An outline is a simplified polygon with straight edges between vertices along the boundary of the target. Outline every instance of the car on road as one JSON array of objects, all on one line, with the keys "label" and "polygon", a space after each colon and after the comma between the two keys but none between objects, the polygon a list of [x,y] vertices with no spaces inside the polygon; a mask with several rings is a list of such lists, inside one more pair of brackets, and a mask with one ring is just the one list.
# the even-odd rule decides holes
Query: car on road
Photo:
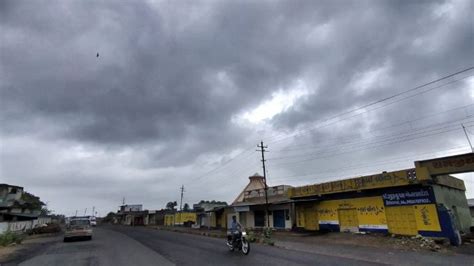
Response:
[{"label": "car on road", "polygon": [[92,230],[90,218],[88,216],[84,217],[70,217],[69,221],[65,229],[64,242],[66,242],[73,239],[84,239],[91,240],[92,238],[92,234],[93,230]]},{"label": "car on road", "polygon": [[97,221],[95,216],[91,216],[90,219],[91,226],[95,227],[97,225]]}]

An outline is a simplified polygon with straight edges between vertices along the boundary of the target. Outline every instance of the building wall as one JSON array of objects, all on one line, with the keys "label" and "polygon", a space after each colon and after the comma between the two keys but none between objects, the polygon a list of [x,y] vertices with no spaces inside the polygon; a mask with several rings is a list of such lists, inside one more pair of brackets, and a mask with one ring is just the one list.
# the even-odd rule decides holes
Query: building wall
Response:
[{"label": "building wall", "polygon": [[167,226],[174,226],[175,222],[175,218],[174,214],[166,214],[164,218],[164,225]]},{"label": "building wall", "polygon": [[[414,235],[418,234],[427,235],[441,234],[441,226],[436,205],[432,197],[432,193],[429,188],[415,188],[406,190],[394,190],[389,193],[379,196],[326,200],[318,202],[311,202],[297,203],[296,208],[296,226],[308,230],[349,231],[370,231],[387,232],[404,235]],[[419,192],[424,192],[423,196],[419,196],[411,198],[406,195],[414,195]],[[396,200],[391,197],[399,197],[402,199]]]},{"label": "building wall", "polygon": [[360,198],[339,200],[324,201],[316,205],[316,207],[319,229],[338,230],[341,224],[340,221],[347,211],[354,210],[357,214],[356,220],[358,224],[358,229],[362,231],[367,230],[387,230],[387,224],[384,209],[383,201],[381,197],[368,197],[364,198]]},{"label": "building wall", "polygon": [[457,220],[456,226],[458,230],[465,232],[469,232],[470,230],[472,220],[466,197],[465,191],[460,190],[443,186],[433,185],[433,189],[435,196],[437,204],[444,204],[448,209],[452,211]]}]

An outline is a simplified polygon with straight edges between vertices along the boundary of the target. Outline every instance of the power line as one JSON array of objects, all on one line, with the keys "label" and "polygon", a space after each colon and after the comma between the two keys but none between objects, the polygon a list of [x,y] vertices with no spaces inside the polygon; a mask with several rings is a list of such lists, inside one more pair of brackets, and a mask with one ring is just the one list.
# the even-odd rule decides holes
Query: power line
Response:
[{"label": "power line", "polygon": [[466,131],[466,129],[464,125],[462,123],[461,125],[462,127],[464,132],[467,139],[472,152],[474,152],[474,150],[470,139]]},{"label": "power line", "polygon": [[[472,76],[471,75],[455,80],[449,82],[423,91],[416,94],[411,95],[388,104],[359,113],[353,116],[338,120],[333,122],[326,125],[321,124],[339,117],[362,110],[375,105],[389,100],[410,92],[423,88],[441,81],[472,70],[474,67],[470,67],[460,71],[429,82],[424,84],[404,91],[393,95],[370,103],[338,114],[325,119],[317,123],[316,126],[320,126],[313,129],[315,129],[322,126],[326,126],[358,116],[364,113],[382,108],[387,106],[419,95],[445,86],[465,79]],[[274,140],[266,141],[272,143],[278,142],[294,136],[285,136],[281,138]],[[307,129],[302,129],[292,133],[294,134],[298,134],[312,129],[311,128]]]},{"label": "power line", "polygon": [[[400,134],[396,135],[391,134],[383,135],[375,138],[364,138],[368,140],[365,141],[349,143],[343,143],[342,145],[334,145],[330,146],[334,151],[338,151],[338,146],[341,148],[345,148],[346,145],[350,148],[351,144],[355,148],[359,147],[363,147],[366,145],[370,145],[396,140],[407,137],[414,136],[426,133],[430,133],[433,131],[444,129],[450,127],[452,127],[451,124],[458,126],[459,122],[464,121],[472,118],[468,117],[470,118],[465,118],[445,123],[440,123],[421,128],[405,133]],[[268,158],[270,160],[277,160],[303,157],[307,156],[314,155],[314,153],[307,153],[305,154],[301,154]],[[321,148],[319,148],[314,150],[325,150]],[[377,141],[373,141],[376,140],[379,138],[381,139]],[[467,121],[468,123],[473,121]],[[451,126],[445,126],[449,124]],[[367,141],[369,143],[363,143]],[[362,145],[355,145],[360,144]]]},{"label": "power line", "polygon": [[[383,131],[390,128],[399,127],[405,124],[411,125],[415,122],[422,120],[426,120],[428,118],[455,111],[461,110],[470,107],[474,106],[474,104],[470,104],[466,105],[447,110],[424,116],[412,120],[406,121],[396,124],[391,125],[386,127],[374,129],[364,133],[364,134],[368,134],[376,132]],[[290,151],[306,149],[310,149],[315,146],[308,146],[307,144],[304,144],[300,145],[292,145],[292,148],[288,149],[286,148],[274,150],[277,151]],[[335,138],[326,138],[325,141],[332,140],[336,140],[340,141],[344,140],[337,137],[333,137]],[[470,117],[474,115],[469,115],[467,113],[465,117]],[[351,137],[347,137],[347,139],[354,139]],[[316,147],[320,147],[319,145]]]},{"label": "power line", "polygon": [[421,155],[426,155],[431,154],[435,155],[441,152],[456,151],[464,150],[467,148],[463,145],[458,146],[445,150],[441,151],[437,150],[424,153],[419,153],[410,157],[402,156],[389,159],[391,160],[373,161],[374,162],[359,165],[359,164],[352,165],[345,167],[341,167],[329,169],[325,169],[324,171],[320,171],[316,172],[290,176],[280,177],[275,178],[276,181],[283,180],[293,180],[296,178],[300,178],[306,176],[314,176],[325,173],[332,173],[337,172],[341,170],[351,170],[363,168],[367,168],[375,166],[390,164],[398,162],[413,162],[413,160],[419,159]]},{"label": "power line", "polygon": [[[465,77],[455,80],[449,82],[417,93],[387,104],[387,105],[376,107],[357,114],[353,116],[338,120],[331,123],[324,125],[320,125],[323,123],[346,115],[352,113],[356,112],[386,101],[390,100],[407,93],[412,92],[436,83],[466,72],[471,71],[474,67],[470,67],[462,70],[426,83],[415,87],[378,100],[350,110],[335,115],[323,120],[316,125],[325,126],[340,122],[347,119],[360,115],[367,112],[376,110],[401,101],[433,90],[459,81],[470,76]],[[227,165],[236,159],[244,154],[248,153],[252,149],[248,149],[241,152],[229,160],[222,164],[216,168],[209,171],[197,177],[193,178],[193,180],[198,180],[203,178],[216,171],[221,170]],[[287,139],[305,131],[312,130],[311,128],[305,129],[294,131],[291,136],[286,136],[282,138],[271,141],[269,142],[273,143],[281,141]],[[274,137],[273,138],[278,137],[278,135]]]},{"label": "power line", "polygon": [[225,166],[239,157],[244,155],[245,154],[250,154],[253,148],[249,148],[239,153],[233,157],[217,167],[205,173],[191,179],[193,181],[197,181],[201,179],[218,170],[222,170]]},{"label": "power line", "polygon": [[420,136],[409,139],[402,140],[396,141],[393,142],[380,145],[362,148],[363,149],[345,151],[340,153],[325,155],[327,156],[319,156],[306,159],[305,160],[295,161],[287,163],[283,163],[275,165],[275,166],[279,166],[297,164],[326,158],[334,157],[338,155],[350,153],[358,151],[379,148],[387,145],[400,143],[426,137],[438,135],[458,130],[460,129],[457,127],[455,128],[446,130],[439,132],[434,133]]}]

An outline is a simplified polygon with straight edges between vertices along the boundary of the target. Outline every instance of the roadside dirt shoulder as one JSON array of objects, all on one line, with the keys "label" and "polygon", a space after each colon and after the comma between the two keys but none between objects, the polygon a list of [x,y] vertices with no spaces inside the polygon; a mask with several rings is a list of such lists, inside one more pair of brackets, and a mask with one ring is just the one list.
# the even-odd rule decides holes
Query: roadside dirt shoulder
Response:
[{"label": "roadside dirt shoulder", "polygon": [[62,240],[62,233],[55,233],[53,234],[45,234],[28,236],[21,244],[15,244],[5,247],[0,247],[0,265],[14,265],[21,261],[26,259],[31,256],[33,256],[42,250],[46,248],[51,244]]}]

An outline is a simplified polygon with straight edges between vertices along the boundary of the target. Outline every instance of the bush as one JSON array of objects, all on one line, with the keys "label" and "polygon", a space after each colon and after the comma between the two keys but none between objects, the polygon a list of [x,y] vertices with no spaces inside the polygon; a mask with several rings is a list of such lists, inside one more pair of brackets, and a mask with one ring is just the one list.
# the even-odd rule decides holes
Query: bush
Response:
[{"label": "bush", "polygon": [[0,234],[0,245],[3,246],[7,246],[13,243],[17,244],[21,244],[22,240],[23,240],[23,236],[19,234],[15,233],[11,231],[7,231],[2,234]]},{"label": "bush", "polygon": [[264,237],[263,242],[268,245],[272,245],[273,247],[274,243],[274,242],[271,237],[272,235],[272,229],[270,228],[265,228],[263,234],[264,232]]},{"label": "bush", "polygon": [[51,223],[49,224],[46,225],[48,226],[42,226],[31,229],[28,233],[31,235],[34,234],[41,234],[52,233],[56,233],[61,232],[61,228],[59,224],[55,224]]},{"label": "bush", "polygon": [[254,231],[248,231],[247,234],[247,240],[250,242],[255,242],[256,240],[256,236]]}]

